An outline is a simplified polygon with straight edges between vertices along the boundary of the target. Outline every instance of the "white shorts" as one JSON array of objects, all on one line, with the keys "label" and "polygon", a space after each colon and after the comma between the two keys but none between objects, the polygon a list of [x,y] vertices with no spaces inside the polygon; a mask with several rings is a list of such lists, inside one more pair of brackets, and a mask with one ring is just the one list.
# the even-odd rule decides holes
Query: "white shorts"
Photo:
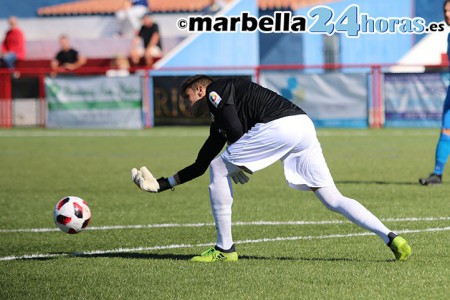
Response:
[{"label": "white shorts", "polygon": [[[162,49],[157,46],[151,46],[149,50],[150,56],[153,57],[161,57],[162,55]],[[136,51],[140,56],[144,56],[146,50],[142,42],[136,47]]]},{"label": "white shorts", "polygon": [[327,165],[311,119],[306,115],[296,115],[278,119],[267,123],[258,123],[245,134],[237,141],[228,147],[221,155],[223,159],[235,165],[253,172],[263,169],[279,160],[283,163],[285,177],[290,187],[301,190],[310,190],[310,188],[331,186],[335,185]]}]

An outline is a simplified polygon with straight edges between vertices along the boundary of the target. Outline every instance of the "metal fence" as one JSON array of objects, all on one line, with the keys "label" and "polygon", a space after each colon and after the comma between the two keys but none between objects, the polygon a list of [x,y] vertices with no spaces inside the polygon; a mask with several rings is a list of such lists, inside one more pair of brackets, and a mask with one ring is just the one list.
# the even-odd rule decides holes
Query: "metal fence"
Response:
[{"label": "metal fence", "polygon": [[[367,127],[374,128],[384,127],[386,123],[386,115],[385,74],[390,72],[393,66],[376,64],[364,65],[349,65],[330,64],[326,65],[266,65],[235,68],[224,67],[220,68],[215,67],[177,68],[155,70],[148,68],[130,70],[133,74],[137,74],[143,78],[143,110],[148,112],[143,117],[144,127],[173,124],[170,118],[177,118],[178,124],[192,123],[185,120],[186,116],[183,112],[181,100],[177,89],[181,81],[187,76],[198,73],[204,73],[214,76],[231,76],[236,75],[250,77],[255,81],[264,84],[264,79],[275,72],[293,74],[297,76],[315,74],[320,77],[329,76],[329,74],[347,74],[356,73],[363,74],[367,79]],[[21,68],[11,72],[6,69],[0,69],[0,127],[5,128],[28,126],[46,127],[48,105],[44,79],[51,74],[50,68]],[[81,79],[86,76],[104,76],[109,68],[101,67],[90,67],[71,73],[57,75],[62,76],[69,75],[73,78]],[[429,67],[424,71],[447,73],[446,66]],[[416,73],[412,72],[408,74],[422,74],[423,72]],[[407,66],[413,68],[418,66]]]}]

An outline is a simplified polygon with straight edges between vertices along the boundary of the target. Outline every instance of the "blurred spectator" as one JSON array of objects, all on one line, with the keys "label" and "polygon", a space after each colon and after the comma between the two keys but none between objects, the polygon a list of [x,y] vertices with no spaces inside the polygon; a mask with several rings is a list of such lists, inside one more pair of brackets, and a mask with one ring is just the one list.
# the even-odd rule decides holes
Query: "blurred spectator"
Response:
[{"label": "blurred spectator", "polygon": [[119,30],[118,35],[124,37],[132,37],[134,33],[138,29],[140,25],[140,21],[144,15],[148,12],[148,4],[147,0],[126,0],[122,9],[116,12],[116,18],[118,22]]},{"label": "blurred spectator", "polygon": [[209,9],[210,13],[215,13],[222,9],[223,7],[227,5],[227,1],[225,0],[214,0],[216,1],[211,1],[214,2],[210,5]]},{"label": "blurred spectator", "polygon": [[130,74],[129,69],[130,69],[130,65],[127,57],[121,54],[118,54],[113,60],[111,64],[111,69],[106,72],[106,75],[112,77],[125,77],[129,75]]},{"label": "blurred spectator", "polygon": [[4,40],[2,44],[0,60],[0,68],[5,66],[11,69],[13,69],[17,60],[25,59],[25,39],[22,30],[18,27],[17,23],[17,17],[11,16],[8,21],[10,28],[6,33]]},{"label": "blurred spectator", "polygon": [[71,47],[69,39],[66,35],[61,35],[59,39],[60,46],[60,50],[50,64],[53,71],[53,76],[58,72],[62,72],[71,71],[75,70],[85,64],[87,60],[84,56],[80,55],[76,50]]},{"label": "blurred spectator", "polygon": [[146,13],[143,18],[143,24],[139,31],[132,41],[132,45],[130,53],[131,60],[133,64],[138,65],[142,57],[144,57],[146,66],[150,66],[153,64],[154,58],[158,58],[162,56],[162,49],[160,35],[158,25],[154,22],[150,13]]}]

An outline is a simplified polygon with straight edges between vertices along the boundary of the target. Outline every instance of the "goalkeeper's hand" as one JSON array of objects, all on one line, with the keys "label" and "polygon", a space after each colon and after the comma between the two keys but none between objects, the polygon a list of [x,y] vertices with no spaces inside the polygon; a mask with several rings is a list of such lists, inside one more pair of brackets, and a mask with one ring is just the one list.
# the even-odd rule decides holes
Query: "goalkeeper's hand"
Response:
[{"label": "goalkeeper's hand", "polygon": [[249,178],[242,170],[238,172],[231,176],[233,180],[236,184],[240,183],[243,184],[247,183],[249,180]]},{"label": "goalkeeper's hand", "polygon": [[141,189],[148,192],[154,193],[158,193],[172,188],[167,178],[162,177],[158,179],[155,178],[147,168],[148,167],[143,166],[138,171],[135,167],[131,171],[131,176],[134,183]]}]

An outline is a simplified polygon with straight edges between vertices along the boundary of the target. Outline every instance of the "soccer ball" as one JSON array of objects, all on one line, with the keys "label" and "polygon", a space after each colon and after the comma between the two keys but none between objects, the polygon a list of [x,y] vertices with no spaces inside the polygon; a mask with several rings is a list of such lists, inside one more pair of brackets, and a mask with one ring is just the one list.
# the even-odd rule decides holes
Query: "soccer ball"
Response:
[{"label": "soccer ball", "polygon": [[57,226],[64,232],[71,234],[75,234],[80,232],[84,230],[88,225],[90,221],[91,217],[91,212],[89,207],[86,202],[82,199],[78,197],[74,196],[68,196],[59,200],[54,209],[54,221]]}]

